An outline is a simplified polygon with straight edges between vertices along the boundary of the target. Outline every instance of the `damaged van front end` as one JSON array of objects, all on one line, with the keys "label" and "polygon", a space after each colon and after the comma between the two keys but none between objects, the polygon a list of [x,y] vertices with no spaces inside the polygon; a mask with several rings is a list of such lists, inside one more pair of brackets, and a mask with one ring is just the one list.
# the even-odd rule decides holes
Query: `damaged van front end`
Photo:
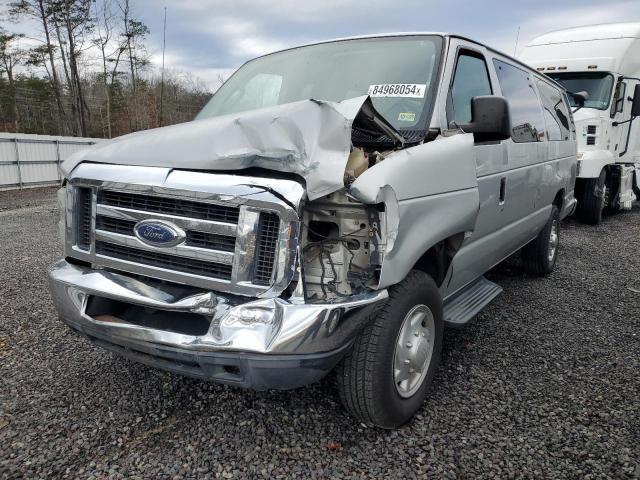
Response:
[{"label": "damaged van front end", "polygon": [[[403,261],[393,261],[396,245],[408,242],[400,233],[402,208],[393,185],[409,192],[411,182],[383,173],[383,163],[392,161],[410,177],[416,171],[409,157],[388,158],[405,151],[402,138],[373,108],[367,96],[339,103],[305,101],[234,116],[225,116],[124,137],[73,157],[64,164],[67,181],[60,198],[66,257],[50,269],[50,285],[61,320],[99,345],[141,362],[186,375],[255,388],[295,388],[320,379],[336,365],[388,293],[384,286],[406,273],[424,240],[404,247]],[[353,144],[357,130],[388,136],[388,149],[381,152]],[[382,171],[366,182],[364,172]],[[212,138],[207,131],[225,132]]]}]

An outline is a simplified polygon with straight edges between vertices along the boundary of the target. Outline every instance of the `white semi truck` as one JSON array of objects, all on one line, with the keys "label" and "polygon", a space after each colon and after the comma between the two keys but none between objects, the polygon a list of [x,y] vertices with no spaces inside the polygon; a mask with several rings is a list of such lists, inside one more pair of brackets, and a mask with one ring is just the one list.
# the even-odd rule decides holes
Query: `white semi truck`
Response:
[{"label": "white semi truck", "polygon": [[640,23],[618,23],[585,26],[550,32],[535,39],[524,49],[520,59],[563,85],[569,93],[585,93],[589,95],[576,95],[577,99],[587,97],[584,102],[572,99],[578,144],[578,166],[576,188],[578,203],[577,213],[582,222],[596,225],[601,221],[603,209],[614,212],[624,209],[630,209],[634,200],[640,198],[640,119],[635,119],[640,113]]}]

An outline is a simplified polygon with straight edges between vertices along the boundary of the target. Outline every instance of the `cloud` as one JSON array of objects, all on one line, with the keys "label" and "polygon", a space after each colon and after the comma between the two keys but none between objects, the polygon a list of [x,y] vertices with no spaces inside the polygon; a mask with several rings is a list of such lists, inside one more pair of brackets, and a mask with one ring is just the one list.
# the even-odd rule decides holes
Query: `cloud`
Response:
[{"label": "cloud", "polygon": [[[508,0],[491,0],[459,2],[453,3],[447,0],[378,0],[374,2],[362,0],[234,0],[177,0],[161,2],[154,0],[132,0],[134,13],[152,29],[148,41],[148,49],[154,65],[160,66],[162,55],[162,34],[164,7],[167,6],[167,46],[165,60],[167,67],[205,76],[204,80],[211,85],[217,84],[217,72],[231,72],[249,59],[280,49],[325,39],[380,32],[407,31],[444,31],[468,36],[513,55],[518,27],[520,31],[518,46],[519,51],[535,37],[551,30],[595,23],[640,20],[640,2],[636,0],[614,0],[607,2],[596,0],[538,0],[534,2],[515,2]],[[15,27],[37,36],[37,25],[30,23]]]}]

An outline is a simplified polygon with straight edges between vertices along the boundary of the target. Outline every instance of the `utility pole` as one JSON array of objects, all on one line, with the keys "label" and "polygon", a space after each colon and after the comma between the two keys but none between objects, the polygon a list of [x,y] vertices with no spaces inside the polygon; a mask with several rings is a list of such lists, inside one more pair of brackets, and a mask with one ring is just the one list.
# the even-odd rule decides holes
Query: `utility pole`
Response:
[{"label": "utility pole", "polygon": [[514,57],[516,57],[517,53],[518,42],[519,40],[520,26],[518,26],[516,39],[514,49]]},{"label": "utility pole", "polygon": [[167,13],[167,9],[165,6],[164,11],[164,17],[163,40],[162,60],[161,79],[160,105],[160,111],[159,126],[162,127],[163,123],[163,102],[164,84],[165,62],[166,33]]}]

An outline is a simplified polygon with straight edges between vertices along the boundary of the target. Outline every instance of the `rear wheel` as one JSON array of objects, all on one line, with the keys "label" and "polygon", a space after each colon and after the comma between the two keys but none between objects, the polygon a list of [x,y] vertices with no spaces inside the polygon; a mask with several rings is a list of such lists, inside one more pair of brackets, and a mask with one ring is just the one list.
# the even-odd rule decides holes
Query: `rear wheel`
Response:
[{"label": "rear wheel", "polygon": [[560,235],[560,224],[559,211],[557,206],[553,205],[551,214],[547,223],[534,240],[522,248],[522,258],[524,270],[528,273],[541,276],[547,275],[553,271],[557,258]]},{"label": "rear wheel", "polygon": [[601,222],[603,211],[606,205],[607,192],[606,177],[606,172],[603,168],[598,178],[584,180],[582,187],[582,194],[578,204],[578,216],[582,222],[593,225],[597,225]]},{"label": "rear wheel", "polygon": [[394,428],[407,422],[423,404],[439,362],[442,345],[443,326],[442,303],[437,287],[433,279],[423,272],[414,270],[399,284],[389,288],[389,297],[374,320],[357,337],[351,350],[339,366],[337,372],[338,391],[345,408],[360,421],[368,425],[384,428]]}]

